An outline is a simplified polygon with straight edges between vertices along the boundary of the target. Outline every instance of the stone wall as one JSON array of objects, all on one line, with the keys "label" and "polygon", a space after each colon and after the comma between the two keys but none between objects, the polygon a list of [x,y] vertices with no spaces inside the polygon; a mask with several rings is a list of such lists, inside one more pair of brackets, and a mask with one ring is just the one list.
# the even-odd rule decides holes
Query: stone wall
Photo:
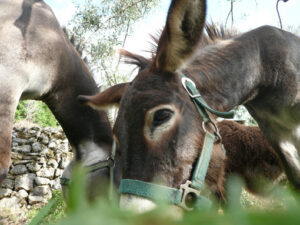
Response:
[{"label": "stone wall", "polygon": [[0,211],[15,208],[29,209],[33,206],[40,206],[47,202],[52,195],[52,190],[59,189],[61,188],[59,179],[62,174],[64,169],[72,158],[72,152],[67,140],[62,130],[54,128],[48,128],[32,127],[30,128],[14,128],[12,136],[12,147],[11,164],[8,176],[4,181],[0,190]]}]

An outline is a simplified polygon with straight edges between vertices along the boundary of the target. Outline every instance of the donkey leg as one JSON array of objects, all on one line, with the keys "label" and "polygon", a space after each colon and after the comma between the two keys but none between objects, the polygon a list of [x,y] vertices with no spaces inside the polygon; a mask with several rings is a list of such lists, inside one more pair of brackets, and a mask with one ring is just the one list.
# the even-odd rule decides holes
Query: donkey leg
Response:
[{"label": "donkey leg", "polygon": [[[7,175],[8,170],[10,163],[10,140],[6,139],[9,137],[5,135],[1,131],[0,142],[0,185],[6,177]],[[10,132],[8,131],[8,133],[12,133]]]},{"label": "donkey leg", "polygon": [[5,95],[0,95],[1,96],[0,103],[0,184],[2,183],[5,178],[6,178],[10,163],[11,147],[12,132],[14,119],[14,115],[18,101],[16,98],[10,97],[13,95],[7,95],[8,91]]},{"label": "donkey leg", "polygon": [[284,142],[280,142],[278,146],[274,148],[278,154],[279,154],[287,176],[289,180],[297,190],[300,190],[300,166],[299,155],[297,149],[293,143],[291,142],[286,141]]}]

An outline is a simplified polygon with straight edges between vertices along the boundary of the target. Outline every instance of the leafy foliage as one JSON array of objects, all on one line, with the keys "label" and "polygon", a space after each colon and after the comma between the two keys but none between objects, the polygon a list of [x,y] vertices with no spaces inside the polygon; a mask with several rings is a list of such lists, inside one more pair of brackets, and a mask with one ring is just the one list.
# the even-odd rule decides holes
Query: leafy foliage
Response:
[{"label": "leafy foliage", "polygon": [[40,101],[37,103],[38,105],[37,109],[35,113],[34,122],[35,122],[44,127],[50,126],[51,127],[55,127],[59,126],[59,124],[50,110],[46,104]]},{"label": "leafy foliage", "polygon": [[[130,212],[120,210],[118,206],[117,202],[110,203],[105,200],[101,199],[92,205],[88,205],[84,197],[84,179],[82,171],[76,169],[69,197],[73,200],[69,200],[69,204],[67,216],[58,221],[57,219],[50,221],[46,219],[54,212],[48,209],[53,207],[46,206],[37,216],[40,220],[36,224],[45,224],[80,225],[84,224],[89,225],[96,225],[100,224],[105,225],[126,225],[137,224],[145,225],[166,224],[183,225],[187,224],[191,225],[196,224],[225,225],[229,224],[234,225],[256,225],[260,224],[269,225],[296,224],[300,224],[299,209],[300,211],[300,198],[299,194],[294,193],[288,189],[276,189],[272,197],[280,203],[280,207],[269,205],[264,209],[260,208],[256,208],[246,209],[240,205],[239,196],[241,192],[242,184],[238,179],[232,179],[229,185],[228,202],[228,206],[224,209],[223,214],[219,212],[218,204],[214,204],[214,207],[210,210],[205,212],[196,210],[191,212],[186,212],[182,220],[175,219],[171,216],[169,207],[164,205],[160,205],[153,211],[140,215],[136,215]],[[41,215],[47,210],[49,211],[48,215],[43,220]],[[38,220],[34,218],[33,222]]]},{"label": "leafy foliage", "polygon": [[15,121],[18,121],[23,120],[27,118],[27,106],[26,101],[20,101],[17,107],[17,109],[15,115]]},{"label": "leafy foliage", "polygon": [[45,127],[49,126],[51,127],[55,127],[59,126],[59,124],[50,110],[44,102],[38,101],[27,100],[25,101],[20,101],[17,107],[17,109],[15,115],[15,121],[19,121],[23,120],[38,124],[39,125]]},{"label": "leafy foliage", "polygon": [[247,122],[245,123],[251,126],[257,126],[257,123],[251,115],[250,115],[245,107],[241,105],[242,106],[239,106],[234,109],[235,113],[234,119],[237,120],[243,120]]},{"label": "leafy foliage", "polygon": [[[128,37],[132,32],[132,27],[135,23],[146,15],[160,1],[156,0],[103,0],[99,1],[87,0],[82,4],[77,4],[77,11],[74,17],[71,21],[70,27],[77,40],[82,44],[89,60],[89,64],[92,68],[94,72],[101,76],[101,84],[107,87],[125,80],[128,80],[128,72],[123,72],[119,70],[120,59],[116,56],[115,52],[116,48],[123,48]],[[99,76],[95,79],[99,81]]]},{"label": "leafy foliage", "polygon": [[45,224],[54,224],[66,216],[65,209],[66,209],[66,205],[63,198],[62,191],[54,190],[52,193],[52,198],[45,207],[38,211],[39,210],[33,210],[30,212],[29,219],[31,221],[30,225]]}]

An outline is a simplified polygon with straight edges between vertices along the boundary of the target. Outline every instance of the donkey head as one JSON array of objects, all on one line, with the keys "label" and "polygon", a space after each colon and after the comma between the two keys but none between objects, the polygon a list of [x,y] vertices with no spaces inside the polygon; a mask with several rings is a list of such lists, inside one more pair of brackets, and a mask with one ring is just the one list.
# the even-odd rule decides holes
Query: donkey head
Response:
[{"label": "donkey head", "polygon": [[[140,71],[136,78],[130,83],[118,84],[95,96],[81,96],[80,99],[95,108],[101,108],[108,105],[119,104],[119,111],[114,128],[114,132],[122,157],[123,179],[134,179],[149,182],[153,182],[177,188],[190,178],[192,170],[201,150],[204,134],[201,125],[202,119],[188,94],[182,86],[180,78],[180,72],[191,59],[200,40],[205,20],[206,2],[197,0],[173,0],[170,7],[166,24],[159,40],[156,55],[148,62],[144,58],[127,52],[123,53],[134,61],[136,65],[140,66]],[[213,155],[215,167],[222,167],[217,162],[220,156],[223,160],[224,155],[219,145],[215,145]],[[121,204],[137,198],[127,195],[122,197]],[[222,174],[208,174],[207,179],[213,180]]]}]

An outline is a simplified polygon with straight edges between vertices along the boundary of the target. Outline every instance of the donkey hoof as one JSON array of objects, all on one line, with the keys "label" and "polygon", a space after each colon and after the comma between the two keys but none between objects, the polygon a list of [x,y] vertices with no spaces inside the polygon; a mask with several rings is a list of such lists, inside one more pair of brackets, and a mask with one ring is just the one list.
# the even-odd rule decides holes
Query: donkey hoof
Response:
[{"label": "donkey hoof", "polygon": [[8,170],[7,168],[3,168],[1,169],[0,167],[0,185],[7,176]]}]

